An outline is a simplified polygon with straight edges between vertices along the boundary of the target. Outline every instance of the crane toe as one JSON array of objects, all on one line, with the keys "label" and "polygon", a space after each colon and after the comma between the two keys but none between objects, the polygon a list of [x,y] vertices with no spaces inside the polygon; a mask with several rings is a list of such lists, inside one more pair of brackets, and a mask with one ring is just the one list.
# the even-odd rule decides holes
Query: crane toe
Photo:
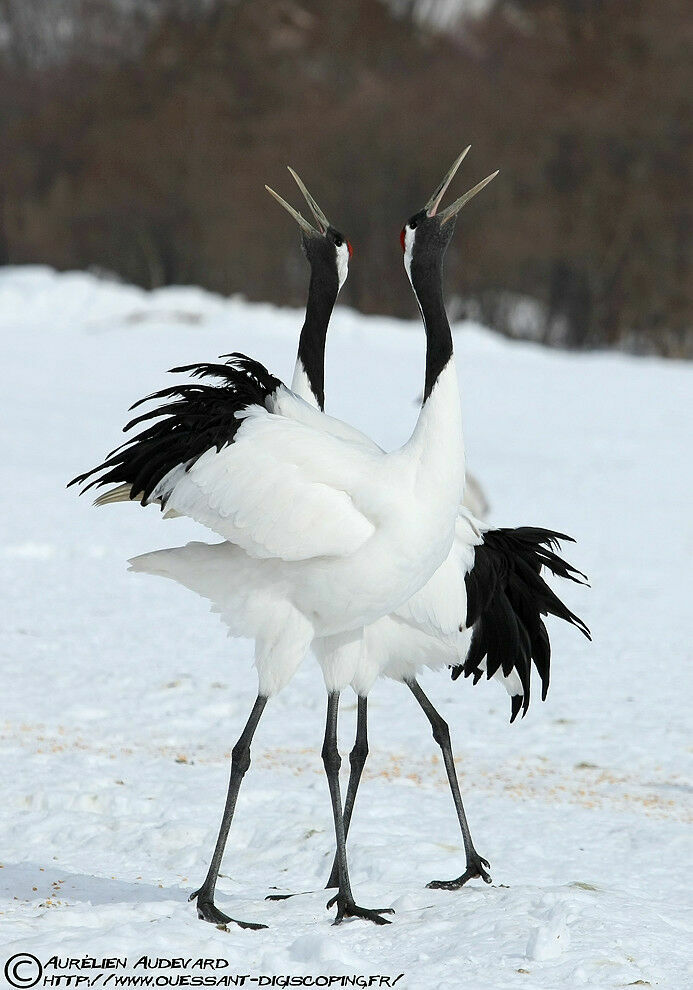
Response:
[{"label": "crane toe", "polygon": [[328,909],[335,905],[337,906],[337,914],[333,925],[339,925],[348,917],[362,918],[373,922],[378,925],[384,925],[392,923],[387,919],[382,917],[383,914],[395,914],[394,909],[390,908],[374,909],[363,908],[357,905],[353,900],[338,893],[328,901],[326,906]]},{"label": "crane toe", "polygon": [[430,889],[458,890],[470,880],[478,877],[488,884],[492,884],[492,879],[488,871],[490,865],[488,861],[475,853],[470,859],[464,873],[459,877],[455,879],[447,881],[439,880],[434,880],[425,885]]},{"label": "crane toe", "polygon": [[196,906],[198,918],[212,924],[219,926],[226,926],[233,923],[243,929],[258,930],[269,928],[263,924],[237,920],[232,918],[217,908],[212,899],[201,895],[201,891],[196,891],[190,896],[189,900],[197,900]]}]

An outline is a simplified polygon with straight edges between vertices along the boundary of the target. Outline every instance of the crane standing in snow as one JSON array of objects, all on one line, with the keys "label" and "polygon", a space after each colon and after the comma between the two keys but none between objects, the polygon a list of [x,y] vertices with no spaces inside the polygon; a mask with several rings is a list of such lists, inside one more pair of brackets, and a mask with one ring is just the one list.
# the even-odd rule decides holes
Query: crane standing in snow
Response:
[{"label": "crane standing in snow", "polygon": [[[349,827],[359,783],[368,752],[367,729],[367,694],[376,676],[383,675],[405,683],[430,721],[434,738],[440,746],[463,837],[466,858],[465,871],[452,881],[431,881],[430,887],[457,889],[476,876],[490,883],[489,865],[474,848],[458,784],[448,726],[416,681],[421,668],[451,667],[453,680],[463,674],[476,684],[484,673],[499,680],[511,696],[511,721],[529,708],[531,665],[539,672],[544,700],[549,685],[550,643],[542,617],[550,614],[569,622],[589,637],[588,627],[559,600],[541,576],[542,569],[575,582],[585,577],[557,554],[560,540],[571,540],[563,534],[541,528],[493,529],[483,525],[462,505],[457,519],[455,539],[449,555],[428,584],[394,612],[365,628],[360,668],[352,684],[358,695],[357,735],[350,759],[351,771],[344,809],[345,833]],[[449,210],[436,215],[443,194],[470,148],[461,154],[424,209],[410,219],[401,233],[405,265],[415,291],[423,276],[411,267],[420,264],[416,239],[424,228],[426,238],[435,237],[451,215]],[[294,381],[304,399],[319,408],[324,409],[324,324],[321,345],[313,350],[305,375]],[[331,225],[296,173],[291,170],[320,228],[316,232],[300,217],[304,242],[318,239]],[[425,268],[423,278],[435,293],[440,285],[438,272]],[[338,886],[338,861],[336,856],[326,887]],[[268,190],[296,220],[301,216],[272,190]],[[462,199],[462,205],[476,192],[475,188]],[[271,899],[283,899],[286,895],[270,895]],[[450,210],[461,208],[459,199]],[[440,633],[448,621],[448,633]]]},{"label": "crane standing in snow", "polygon": [[74,481],[116,486],[114,497],[154,503],[206,525],[226,541],[214,546],[196,545],[144,555],[132,563],[135,569],[172,577],[218,603],[232,634],[254,639],[259,693],[247,724],[232,752],[231,777],[221,827],[207,877],[194,896],[200,918],[217,924],[233,921],[213,903],[216,881],[241,782],[250,762],[250,742],[269,698],[287,684],[312,643],[323,672],[328,698],[323,758],[330,791],[338,858],[337,921],[355,915],[383,925],[382,911],[357,906],[349,883],[336,737],[339,694],[357,675],[362,655],[363,627],[407,601],[434,573],[451,548],[464,477],[460,403],[451,332],[442,302],[442,285],[432,286],[430,272],[442,282],[442,259],[454,229],[454,214],[490,177],[446,211],[445,221],[432,236],[419,239],[411,279],[421,307],[426,337],[425,392],[413,435],[400,449],[387,454],[351,428],[310,407],[257,362],[235,354],[226,363],[193,365],[175,370],[222,381],[218,388],[193,382],[165,389],[150,397],[161,403],[128,424],[142,429],[96,468]]}]

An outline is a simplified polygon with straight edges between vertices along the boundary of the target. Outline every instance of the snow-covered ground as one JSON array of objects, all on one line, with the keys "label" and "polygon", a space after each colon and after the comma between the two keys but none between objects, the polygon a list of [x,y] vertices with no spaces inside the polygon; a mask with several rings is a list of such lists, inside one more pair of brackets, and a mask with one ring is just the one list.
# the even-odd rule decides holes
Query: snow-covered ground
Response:
[{"label": "snow-covered ground", "polygon": [[[553,678],[547,704],[534,700],[527,719],[508,725],[509,700],[500,687],[428,675],[422,683],[450,722],[466,806],[477,848],[491,863],[494,886],[474,882],[456,893],[426,890],[427,880],[457,876],[464,869],[461,842],[438,751],[425,720],[405,688],[385,681],[371,693],[371,751],[349,841],[352,879],[360,904],[396,907],[393,925],[382,929],[358,920],[334,928],[323,890],[333,846],[330,806],[320,758],[325,700],[321,678],[310,658],[261,721],[220,880],[218,903],[232,915],[269,924],[268,931],[217,930],[198,921],[186,898],[205,874],[224,800],[230,752],[255,698],[250,643],[229,640],[206,604],[173,584],[127,573],[125,560],[138,552],[205,537],[195,525],[124,504],[99,511],[64,486],[116,444],[130,402],[166,383],[165,368],[237,349],[247,350],[285,378],[290,375],[302,314],[176,288],[149,294],[79,274],[0,268],[2,488],[2,688],[0,694],[0,981],[5,958],[24,951],[46,962],[51,955],[220,957],[237,974],[388,975],[410,990],[652,986],[680,989],[692,985],[690,892],[692,583],[691,448],[693,366],[610,354],[574,355],[504,341],[476,326],[460,325],[456,337],[470,465],[485,486],[497,524],[539,523],[577,536],[566,556],[591,576],[592,590],[561,586],[565,599],[592,627],[594,644],[553,623]],[[404,440],[414,420],[422,376],[423,334],[417,326],[340,310],[329,333],[327,389],[329,408],[391,447]],[[346,755],[353,731],[355,699],[345,694],[339,740]],[[312,892],[279,904],[263,900],[272,887]]]}]

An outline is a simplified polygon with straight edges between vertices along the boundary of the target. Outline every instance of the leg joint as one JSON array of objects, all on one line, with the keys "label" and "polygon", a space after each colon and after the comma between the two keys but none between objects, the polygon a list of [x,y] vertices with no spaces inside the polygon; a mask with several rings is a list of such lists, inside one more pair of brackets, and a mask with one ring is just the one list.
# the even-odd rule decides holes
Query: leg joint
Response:
[{"label": "leg joint", "polygon": [[322,758],[324,766],[327,772],[331,772],[338,773],[341,766],[341,758],[337,747],[325,741],[322,751]]},{"label": "leg joint", "polygon": [[432,721],[432,732],[434,740],[442,747],[450,745],[450,735],[448,723],[439,715],[435,720]]},{"label": "leg joint", "polygon": [[249,768],[251,763],[250,756],[250,747],[247,743],[239,742],[234,746],[232,752],[232,772],[237,773],[243,776]]},{"label": "leg joint", "polygon": [[361,739],[357,738],[350,754],[350,764],[353,769],[362,769],[365,764],[369,751],[367,739]]}]

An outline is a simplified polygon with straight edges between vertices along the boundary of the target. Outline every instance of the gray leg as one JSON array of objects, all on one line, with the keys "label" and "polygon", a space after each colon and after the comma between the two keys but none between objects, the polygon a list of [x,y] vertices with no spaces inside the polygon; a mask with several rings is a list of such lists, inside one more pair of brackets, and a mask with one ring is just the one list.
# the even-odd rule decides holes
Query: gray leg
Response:
[{"label": "gray leg", "polygon": [[250,765],[250,744],[267,701],[266,697],[258,695],[247,723],[232,751],[231,773],[227,796],[221,824],[211,863],[205,879],[201,887],[190,896],[189,900],[196,900],[198,918],[217,925],[231,923],[238,924],[241,928],[262,929],[267,925],[237,921],[224,914],[214,905],[214,892],[229,831],[233,817],[237,798],[242,780]]},{"label": "gray leg", "polygon": [[[350,760],[351,770],[343,814],[345,841],[348,835],[354,804],[362,773],[368,755],[367,724],[367,697],[358,695],[358,705],[357,728],[354,746],[350,754]],[[331,871],[325,889],[338,888],[339,884],[339,870],[336,852]],[[276,901],[287,900],[297,895],[294,894],[270,894],[264,899]]]},{"label": "gray leg", "polygon": [[[351,769],[343,815],[344,823],[345,840],[347,839],[354,805],[362,773],[368,754],[367,721],[367,697],[358,695],[357,729],[354,746],[350,754],[350,763]],[[337,856],[335,856],[326,889],[339,887],[339,874]]]},{"label": "gray leg", "polygon": [[449,881],[431,881],[427,887],[454,890],[460,888],[469,880],[477,876],[487,883],[492,883],[488,870],[490,864],[478,854],[474,848],[461,797],[453,758],[448,725],[435,708],[415,679],[404,681],[420,705],[430,722],[434,738],[441,748],[446,771],[462,834],[466,858],[466,870],[459,878]]},{"label": "gray leg", "polygon": [[346,852],[346,842],[339,781],[339,771],[341,760],[337,745],[337,722],[339,699],[339,692],[335,691],[328,695],[326,727],[322,756],[329,787],[333,813],[337,850],[338,878],[338,893],[329,901],[327,907],[337,904],[337,914],[334,924],[340,924],[346,916],[364,918],[381,925],[390,923],[384,918],[380,916],[384,913],[393,913],[391,909],[366,909],[358,907],[354,900],[349,881]]}]

